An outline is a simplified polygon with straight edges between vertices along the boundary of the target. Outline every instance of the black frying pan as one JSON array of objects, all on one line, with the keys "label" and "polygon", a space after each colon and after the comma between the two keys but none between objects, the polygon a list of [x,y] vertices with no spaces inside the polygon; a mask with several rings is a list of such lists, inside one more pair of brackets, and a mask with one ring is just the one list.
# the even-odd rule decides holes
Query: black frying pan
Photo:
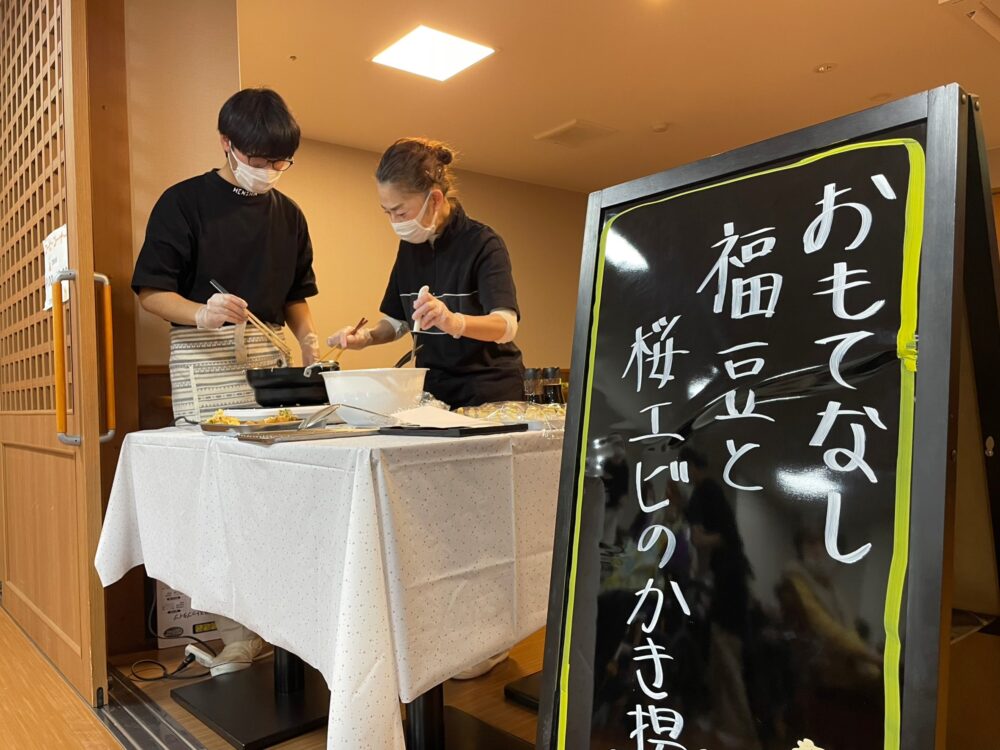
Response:
[{"label": "black frying pan", "polygon": [[247,370],[246,377],[248,382],[254,390],[256,402],[263,408],[318,405],[327,403],[327,395],[321,372],[339,370],[339,363],[332,362],[314,367],[309,377],[305,377],[303,367],[260,368]]},{"label": "black frying pan", "polygon": [[313,367],[310,377],[306,378],[302,367],[282,367],[253,369],[247,370],[246,375],[249,384],[255,388],[280,388],[307,387],[317,385],[323,386],[322,371],[340,370],[339,362],[328,362]]},{"label": "black frying pan", "polygon": [[328,399],[325,387],[322,383],[317,386],[286,388],[267,388],[255,389],[255,400],[262,408],[285,408],[297,406],[316,406],[325,405]]}]

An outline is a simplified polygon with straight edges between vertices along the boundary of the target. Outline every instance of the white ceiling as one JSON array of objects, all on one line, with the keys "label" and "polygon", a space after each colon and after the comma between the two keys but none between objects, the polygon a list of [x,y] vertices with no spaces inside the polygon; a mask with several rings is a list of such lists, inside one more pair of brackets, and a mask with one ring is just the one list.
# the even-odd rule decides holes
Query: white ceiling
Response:
[{"label": "white ceiling", "polygon": [[[272,86],[286,97],[307,137],[378,152],[401,135],[423,135],[446,140],[461,151],[461,168],[541,184],[589,192],[955,80],[983,98],[987,143],[1000,145],[1000,42],[938,0],[464,0],[348,3],[325,0],[238,0],[242,84]],[[370,58],[420,23],[494,47],[497,53],[443,84],[373,64]],[[576,117],[615,129],[615,134],[573,149],[532,138]],[[829,61],[837,64],[832,73],[816,74],[812,69]],[[665,133],[653,133],[653,124],[670,123]]]}]

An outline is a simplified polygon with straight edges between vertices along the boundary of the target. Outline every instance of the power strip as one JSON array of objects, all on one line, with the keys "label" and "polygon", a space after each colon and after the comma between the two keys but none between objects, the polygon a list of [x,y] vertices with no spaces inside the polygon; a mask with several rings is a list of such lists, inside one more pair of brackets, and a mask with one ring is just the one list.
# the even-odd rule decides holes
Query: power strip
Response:
[{"label": "power strip", "polygon": [[194,657],[195,661],[201,666],[207,669],[211,668],[214,662],[214,658],[211,653],[194,644],[190,644],[185,647],[185,654]]}]

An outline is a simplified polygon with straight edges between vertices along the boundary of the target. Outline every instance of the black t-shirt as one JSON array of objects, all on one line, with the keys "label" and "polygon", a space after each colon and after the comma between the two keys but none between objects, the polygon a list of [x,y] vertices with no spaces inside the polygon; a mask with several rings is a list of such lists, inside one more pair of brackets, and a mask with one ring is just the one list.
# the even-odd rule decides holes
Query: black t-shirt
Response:
[{"label": "black t-shirt", "polygon": [[165,191],[152,210],[132,279],[133,291],[149,288],[175,292],[192,301],[203,303],[217,291],[209,283],[214,278],[229,292],[246,300],[252,313],[266,322],[283,325],[285,304],[316,295],[318,291],[312,267],[312,247],[305,218],[296,203],[276,190],[254,194],[227,182],[213,170],[175,185]]},{"label": "black t-shirt", "polygon": [[[413,244],[402,240],[380,309],[384,315],[412,324],[413,303],[424,284],[453,311],[472,316],[486,315],[501,307],[519,313],[509,255],[503,240],[489,227],[468,217],[461,205],[454,202],[450,220],[434,243]],[[436,328],[417,335],[423,347],[417,355],[417,366],[429,368],[425,388],[433,395],[454,408],[504,400],[521,400],[523,396],[523,365],[520,350],[512,343],[481,342],[467,337],[456,339]]]}]

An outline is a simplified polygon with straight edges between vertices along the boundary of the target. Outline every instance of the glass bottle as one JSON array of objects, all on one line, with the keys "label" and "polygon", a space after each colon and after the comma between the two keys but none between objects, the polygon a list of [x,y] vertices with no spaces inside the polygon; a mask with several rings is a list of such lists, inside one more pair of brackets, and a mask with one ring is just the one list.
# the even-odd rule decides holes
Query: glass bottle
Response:
[{"label": "glass bottle", "polygon": [[564,403],[562,389],[561,370],[557,367],[547,367],[542,370],[542,377],[541,381],[542,389],[542,402],[549,404],[560,404]]},{"label": "glass bottle", "polygon": [[523,401],[530,403],[539,403],[539,397],[538,393],[539,387],[539,370],[536,368],[526,368],[524,372],[523,387]]}]

